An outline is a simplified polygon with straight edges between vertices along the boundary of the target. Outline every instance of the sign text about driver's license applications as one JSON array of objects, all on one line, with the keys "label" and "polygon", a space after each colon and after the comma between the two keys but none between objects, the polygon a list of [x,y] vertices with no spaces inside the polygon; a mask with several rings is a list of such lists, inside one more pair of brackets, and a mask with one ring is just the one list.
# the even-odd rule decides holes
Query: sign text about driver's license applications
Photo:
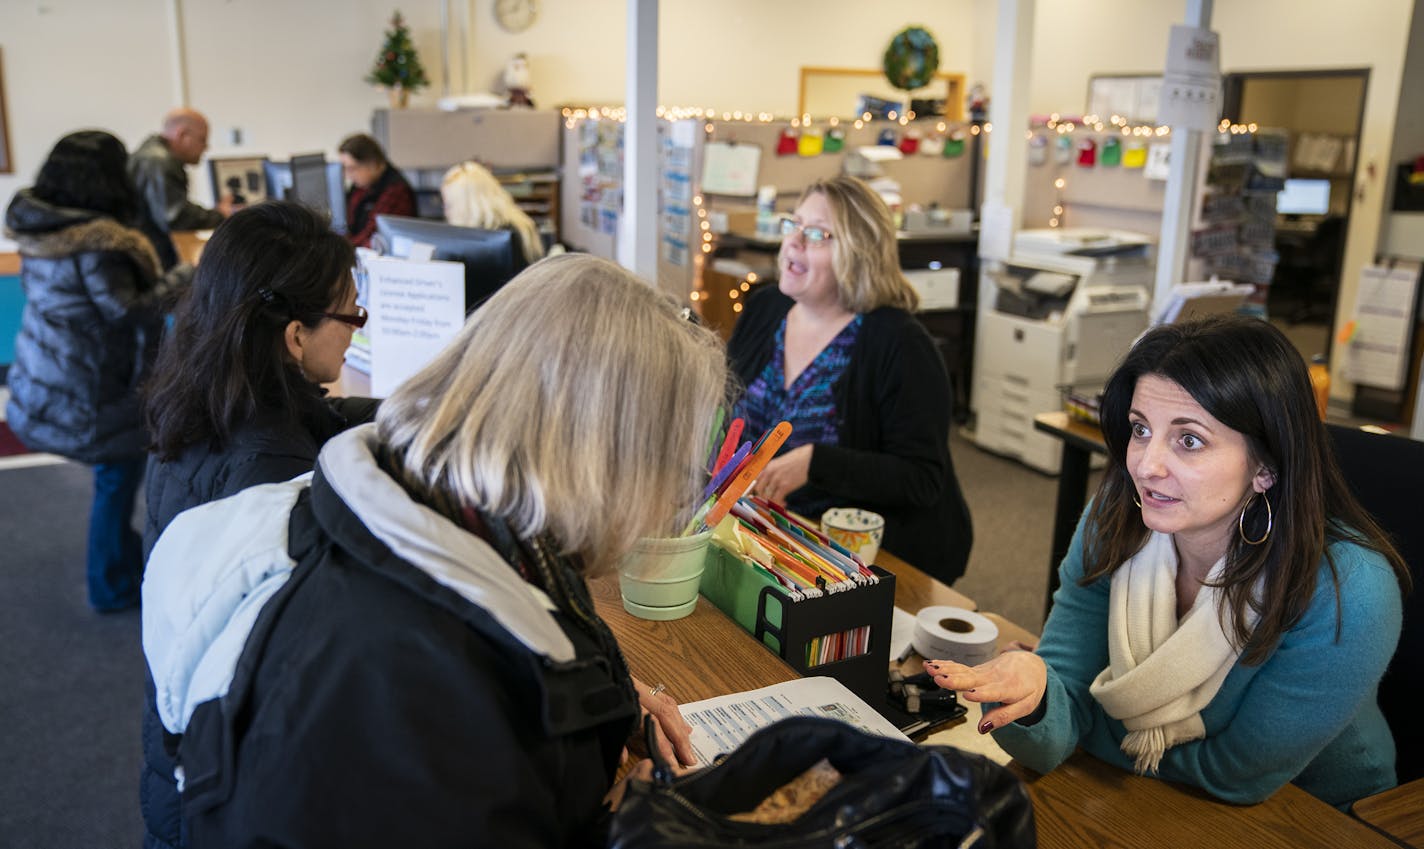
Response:
[{"label": "sign text about driver's license applications", "polygon": [[382,280],[382,313],[380,321],[385,333],[397,338],[436,340],[448,339],[451,328],[457,329],[463,316],[463,306],[440,282],[423,277],[411,277],[391,275]]},{"label": "sign text about driver's license applications", "polygon": [[371,383],[373,396],[383,397],[429,362],[460,331],[464,318],[464,266],[459,263],[436,261],[408,261],[385,258],[368,260],[365,264],[368,273],[370,322],[368,328],[371,344]]}]

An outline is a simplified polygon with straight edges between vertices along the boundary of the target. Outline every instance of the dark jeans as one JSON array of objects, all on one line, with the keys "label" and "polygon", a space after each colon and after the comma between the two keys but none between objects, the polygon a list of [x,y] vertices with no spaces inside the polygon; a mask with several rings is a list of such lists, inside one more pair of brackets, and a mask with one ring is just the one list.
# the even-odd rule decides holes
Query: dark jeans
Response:
[{"label": "dark jeans", "polygon": [[138,604],[143,570],[141,538],[131,525],[136,494],[143,475],[145,459],[141,457],[94,465],[94,491],[89,528],[87,554],[87,576],[90,605],[100,611],[121,610]]}]

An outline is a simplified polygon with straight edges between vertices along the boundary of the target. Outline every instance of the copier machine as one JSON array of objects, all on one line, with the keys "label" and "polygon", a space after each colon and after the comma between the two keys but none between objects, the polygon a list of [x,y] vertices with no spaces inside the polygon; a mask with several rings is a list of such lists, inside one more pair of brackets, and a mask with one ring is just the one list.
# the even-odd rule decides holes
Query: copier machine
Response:
[{"label": "copier machine", "polygon": [[1033,429],[1034,414],[1062,409],[1064,391],[1096,394],[1135,339],[1147,328],[1154,273],[1151,243],[1145,235],[1123,231],[1060,228],[1022,231],[1015,236],[1011,258],[1003,262],[985,264],[978,310],[974,362],[973,406],[977,412],[975,438],[980,447],[1012,457],[1049,474],[1057,474],[1061,463],[1061,441]]}]

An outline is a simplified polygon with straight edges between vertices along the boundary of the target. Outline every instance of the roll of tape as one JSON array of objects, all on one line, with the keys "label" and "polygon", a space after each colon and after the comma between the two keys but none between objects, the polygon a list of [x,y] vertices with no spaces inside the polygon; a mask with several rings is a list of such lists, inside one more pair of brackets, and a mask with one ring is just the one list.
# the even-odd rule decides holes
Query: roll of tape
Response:
[{"label": "roll of tape", "polygon": [[994,657],[998,635],[997,625],[982,615],[962,608],[950,606],[929,606],[917,613],[912,643],[916,651],[924,658],[950,660],[970,666],[986,662]]}]

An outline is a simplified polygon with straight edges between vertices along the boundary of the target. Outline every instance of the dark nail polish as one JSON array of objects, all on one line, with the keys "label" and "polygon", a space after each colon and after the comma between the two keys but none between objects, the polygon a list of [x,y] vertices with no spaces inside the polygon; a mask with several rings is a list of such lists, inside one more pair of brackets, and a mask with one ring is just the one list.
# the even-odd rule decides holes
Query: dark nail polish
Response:
[{"label": "dark nail polish", "polygon": [[978,731],[981,735],[990,732],[994,727],[992,721],[988,720],[984,720],[978,727]]}]

